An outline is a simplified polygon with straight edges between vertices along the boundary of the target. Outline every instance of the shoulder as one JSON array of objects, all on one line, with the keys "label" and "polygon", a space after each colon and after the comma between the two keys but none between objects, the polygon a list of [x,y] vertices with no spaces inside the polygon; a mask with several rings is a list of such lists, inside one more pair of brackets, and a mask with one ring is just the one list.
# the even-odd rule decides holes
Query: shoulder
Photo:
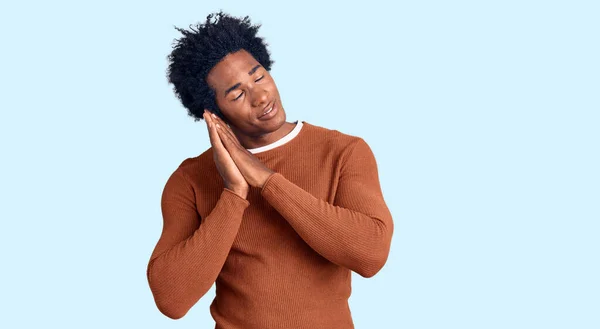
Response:
[{"label": "shoulder", "polygon": [[208,184],[215,180],[214,174],[217,170],[213,159],[212,148],[209,148],[199,155],[192,157],[185,158],[175,169],[172,176],[180,176],[191,186],[197,187],[198,184]]},{"label": "shoulder", "polygon": [[335,129],[331,129],[313,125],[309,125],[310,129],[315,135],[314,139],[319,141],[318,143],[326,149],[329,154],[337,158],[342,167],[350,167],[357,166],[361,168],[376,166],[375,155],[371,147],[364,138],[358,136],[350,133],[340,131]]},{"label": "shoulder", "polygon": [[366,143],[362,138],[347,132],[343,132],[339,130],[324,127],[304,122],[312,138],[311,139],[315,141],[331,150],[337,150],[343,153],[349,153],[358,143]]}]

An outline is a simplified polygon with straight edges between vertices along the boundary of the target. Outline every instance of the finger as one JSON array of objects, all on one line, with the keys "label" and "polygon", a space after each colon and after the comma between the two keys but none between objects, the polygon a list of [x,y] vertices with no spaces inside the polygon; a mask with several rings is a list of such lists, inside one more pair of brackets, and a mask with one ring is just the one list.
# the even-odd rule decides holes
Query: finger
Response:
[{"label": "finger", "polygon": [[231,129],[220,117],[216,116],[213,114],[210,118],[215,120],[212,120],[219,124],[219,126],[218,130],[222,132],[225,135],[229,137],[230,142],[240,149],[245,149],[241,144],[236,136]]},{"label": "finger", "polygon": [[238,165],[242,165],[247,161],[245,156],[253,157],[253,155],[238,142],[237,139],[233,142],[232,139],[229,135],[225,133],[220,124],[219,123],[219,128],[217,128],[220,138],[223,142],[223,144],[232,158]]},{"label": "finger", "polygon": [[203,114],[203,117],[206,122],[208,134],[209,134],[209,138],[212,145],[214,141],[214,139],[213,133],[211,127],[212,123],[210,119],[210,115],[208,111],[205,110]]},{"label": "finger", "polygon": [[235,146],[236,148],[235,143],[232,142],[230,137],[229,137],[222,124],[223,123],[219,123],[215,122],[216,130],[219,137],[219,138],[226,149],[231,152]]},{"label": "finger", "polygon": [[204,110],[203,115],[203,117],[207,125],[207,130],[210,132],[210,130],[208,128],[210,128],[211,124],[210,117],[210,112],[209,112],[206,110]]},{"label": "finger", "polygon": [[[236,143],[232,141],[219,122],[219,128],[217,128],[218,134],[219,132],[220,139],[223,143],[224,147],[227,151],[238,168],[243,171],[248,160],[245,156],[247,151],[245,149],[238,147]],[[241,153],[240,150],[246,151]]]},{"label": "finger", "polygon": [[217,130],[216,126],[209,113],[211,112],[207,111],[204,115],[205,120],[207,120],[208,127],[209,133],[209,138],[212,146],[218,149],[220,148],[224,148],[218,133]]},{"label": "finger", "polygon": [[230,153],[234,150],[240,151],[246,154],[252,154],[242,145],[237,137],[230,128],[219,124],[217,131],[219,131],[221,140],[226,142],[229,146],[228,149]]},{"label": "finger", "polygon": [[[226,137],[227,139],[226,143],[233,146],[237,148],[237,150],[242,152],[248,155],[252,155],[252,153],[247,150],[240,142],[236,135],[233,132],[229,125],[224,122],[222,118],[212,113],[210,116],[212,121],[219,124],[217,131],[221,132],[220,139],[224,142]],[[232,146],[226,147],[230,153],[234,150]]]},{"label": "finger", "polygon": [[214,114],[214,113],[212,114],[211,115],[211,120],[215,121],[214,122],[219,124],[220,128],[225,131],[231,131],[231,129],[229,125],[220,117]]},{"label": "finger", "polygon": [[245,149],[241,144],[235,135],[230,130],[219,123],[216,123],[217,127],[217,129],[220,138],[223,143],[230,152],[236,151],[245,150]]}]

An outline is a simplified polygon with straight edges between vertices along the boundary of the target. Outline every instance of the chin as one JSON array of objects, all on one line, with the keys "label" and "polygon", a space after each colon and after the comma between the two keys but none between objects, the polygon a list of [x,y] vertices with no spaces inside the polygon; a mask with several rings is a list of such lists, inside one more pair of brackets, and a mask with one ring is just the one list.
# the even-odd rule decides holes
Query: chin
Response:
[{"label": "chin", "polygon": [[282,127],[286,122],[286,115],[284,110],[282,106],[280,109],[280,113],[274,118],[270,121],[273,121],[272,125],[276,126],[276,129],[278,129]]}]

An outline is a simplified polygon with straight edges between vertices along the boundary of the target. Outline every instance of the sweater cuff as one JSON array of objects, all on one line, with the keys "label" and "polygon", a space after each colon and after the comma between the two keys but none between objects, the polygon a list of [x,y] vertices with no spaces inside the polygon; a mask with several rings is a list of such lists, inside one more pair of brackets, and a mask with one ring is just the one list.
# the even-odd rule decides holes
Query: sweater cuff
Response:
[{"label": "sweater cuff", "polygon": [[276,172],[272,174],[267,178],[267,179],[263,185],[260,192],[261,194],[261,196],[266,189],[269,184],[269,182],[277,175],[282,175]]},{"label": "sweater cuff", "polygon": [[242,202],[245,206],[242,208],[247,208],[250,204],[250,202],[236,193],[234,191],[227,188],[224,188],[222,192],[222,197],[225,197],[233,203]]}]

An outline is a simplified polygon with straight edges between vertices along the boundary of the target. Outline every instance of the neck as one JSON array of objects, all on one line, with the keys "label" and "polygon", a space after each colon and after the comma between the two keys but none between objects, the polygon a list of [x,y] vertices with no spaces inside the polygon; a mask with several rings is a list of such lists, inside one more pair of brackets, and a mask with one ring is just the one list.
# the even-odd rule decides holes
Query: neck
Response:
[{"label": "neck", "polygon": [[293,130],[296,125],[295,123],[288,122],[284,122],[284,124],[277,130],[256,136],[251,136],[241,133],[236,129],[231,128],[234,133],[243,147],[247,149],[251,149],[260,147],[274,143],[288,134]]}]

